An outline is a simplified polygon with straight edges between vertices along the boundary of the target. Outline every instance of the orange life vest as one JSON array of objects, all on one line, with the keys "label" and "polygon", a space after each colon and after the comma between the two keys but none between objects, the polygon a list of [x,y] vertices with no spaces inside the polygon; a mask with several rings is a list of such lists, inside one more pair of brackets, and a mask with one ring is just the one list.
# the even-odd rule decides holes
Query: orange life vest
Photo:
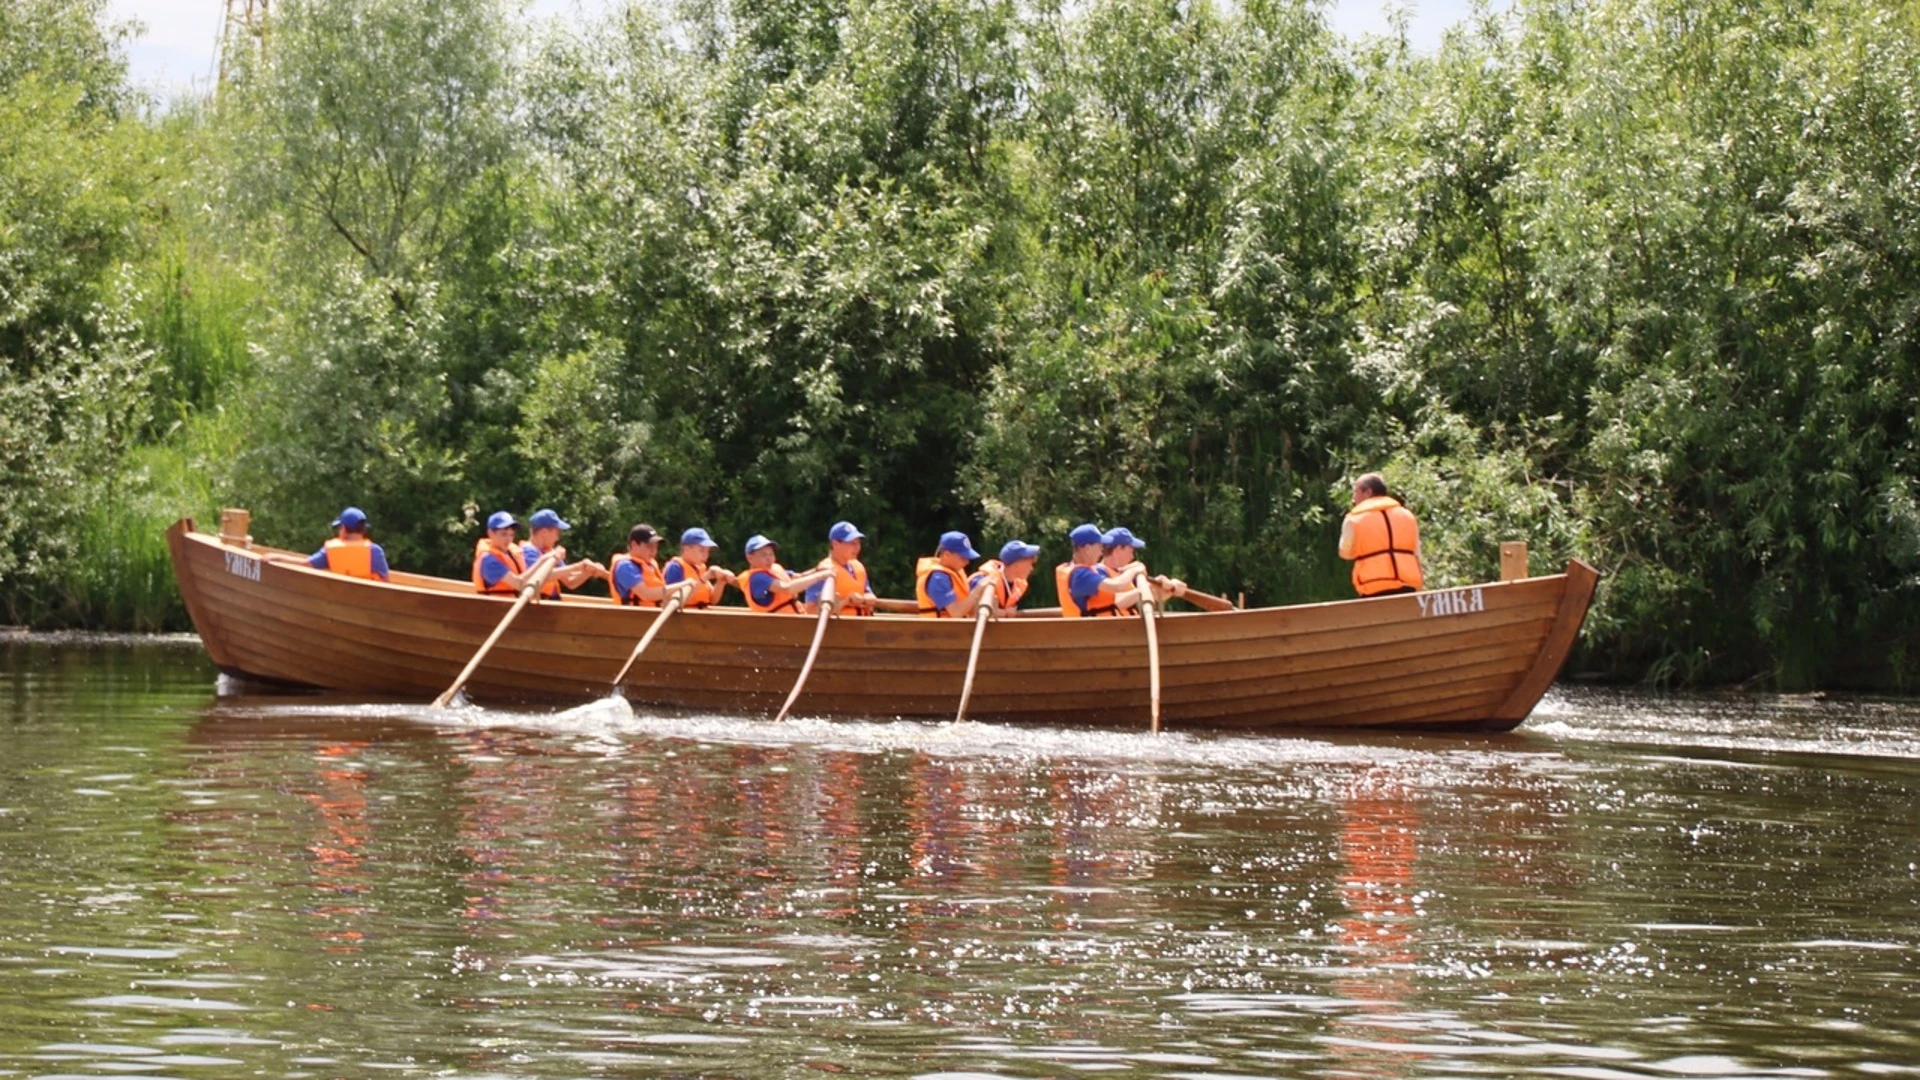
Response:
[{"label": "orange life vest", "polygon": [[1418,554],[1419,531],[1416,519],[1401,503],[1389,496],[1375,496],[1354,506],[1345,517],[1351,528],[1351,548],[1340,553],[1353,561],[1352,584],[1362,597],[1405,588],[1423,588],[1423,572]]},{"label": "orange life vest", "polygon": [[969,583],[983,577],[991,583],[994,593],[996,607],[1004,609],[1016,607],[1029,588],[1029,581],[1015,581],[1006,577],[1004,564],[998,559],[985,561]]},{"label": "orange life vest", "polygon": [[660,601],[644,599],[634,590],[624,595],[618,594],[617,577],[619,567],[624,563],[633,562],[640,567],[642,577],[639,585],[660,588],[664,587],[662,572],[658,565],[651,560],[641,561],[633,560],[629,554],[617,553],[611,557],[609,565],[609,588],[613,591],[615,600],[624,606],[634,606],[656,608],[660,606]]},{"label": "orange life vest", "polygon": [[682,606],[689,609],[702,609],[710,607],[715,597],[714,590],[703,578],[704,571],[697,570],[680,556],[675,556],[666,564],[670,567],[676,564],[680,566],[683,581],[692,581],[694,584]]},{"label": "orange life vest", "polygon": [[835,615],[870,615],[873,611],[850,608],[852,596],[867,593],[869,580],[867,571],[859,559],[851,559],[845,567],[828,558],[827,563],[834,569]]},{"label": "orange life vest", "polygon": [[[541,587],[538,594],[542,600],[561,600],[562,587],[559,581],[554,578],[550,571],[548,579]],[[545,554],[529,543],[526,549],[533,554],[522,556],[527,565],[532,566],[540,557]],[[557,561],[554,564],[554,572],[558,571],[562,564]]]},{"label": "orange life vest", "polygon": [[515,543],[503,548],[494,545],[489,537],[481,537],[477,543],[472,568],[472,581],[477,592],[510,595],[516,594],[518,590],[508,583],[504,577],[490,586],[486,584],[482,571],[482,563],[484,556],[491,554],[507,565],[510,572],[516,575],[525,575],[526,565],[519,544]]},{"label": "orange life vest", "polygon": [[963,597],[968,593],[965,581],[959,572],[942,565],[937,556],[919,558],[916,567],[915,591],[920,616],[927,618],[944,618],[951,617],[947,611],[936,606],[927,587],[932,576],[937,573],[946,575],[951,581],[956,598]]},{"label": "orange life vest", "polygon": [[[1116,606],[1117,594],[1103,590],[1098,590],[1088,599],[1085,613],[1080,612],[1077,605],[1071,596],[1070,585],[1063,585],[1063,595],[1067,606],[1074,607],[1076,616],[1093,617],[1113,617],[1123,614]],[[1112,570],[1102,563],[1096,563],[1091,567],[1105,577],[1112,577]]]},{"label": "orange life vest", "polygon": [[763,572],[770,574],[777,581],[785,582],[793,577],[792,573],[776,562],[763,571],[750,567],[742,571],[739,578],[747,607],[757,613],[778,613],[798,611],[802,590],[784,594],[777,590],[773,591],[774,600],[771,605],[761,605],[753,595],[752,586],[752,575]]},{"label": "orange life vest", "polygon": [[324,547],[329,571],[347,576],[371,580],[380,580],[372,568],[372,544],[365,536],[350,539],[333,538],[325,542]]},{"label": "orange life vest", "polygon": [[1058,601],[1063,618],[1081,618],[1081,613],[1071,597],[1069,580],[1074,564],[1070,561],[1056,565],[1055,576]]}]

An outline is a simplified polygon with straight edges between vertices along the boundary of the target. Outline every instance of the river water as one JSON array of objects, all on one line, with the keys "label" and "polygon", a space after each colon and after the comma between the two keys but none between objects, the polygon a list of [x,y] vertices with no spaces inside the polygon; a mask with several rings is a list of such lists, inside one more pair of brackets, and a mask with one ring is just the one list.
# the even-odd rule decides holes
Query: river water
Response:
[{"label": "river water", "polygon": [[15,642],[0,652],[0,1074],[45,1077],[1077,1076],[1236,1077],[1554,1076],[1587,1078],[1920,1076],[1920,708],[1906,704],[1557,690],[1518,734],[1495,737],[1248,737],[935,725],[639,716],[612,702],[560,714],[215,696],[215,675],[195,645]]}]

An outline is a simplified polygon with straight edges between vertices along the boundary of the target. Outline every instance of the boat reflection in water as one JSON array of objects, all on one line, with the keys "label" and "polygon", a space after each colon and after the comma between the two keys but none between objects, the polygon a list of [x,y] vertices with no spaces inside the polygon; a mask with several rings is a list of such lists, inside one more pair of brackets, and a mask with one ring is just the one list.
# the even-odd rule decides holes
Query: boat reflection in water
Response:
[{"label": "boat reflection in water", "polygon": [[1568,693],[1530,736],[1273,738],[800,719],[777,727],[740,716],[452,711],[299,698],[206,700],[211,673],[198,658],[134,668],[112,653],[92,665],[39,651],[0,671],[15,704],[0,792],[0,939],[0,1073],[82,1075],[209,1068],[220,1075],[696,1076],[949,1075],[1683,1075],[1894,1074],[1916,1059],[1911,909],[1920,713],[1740,707]]}]

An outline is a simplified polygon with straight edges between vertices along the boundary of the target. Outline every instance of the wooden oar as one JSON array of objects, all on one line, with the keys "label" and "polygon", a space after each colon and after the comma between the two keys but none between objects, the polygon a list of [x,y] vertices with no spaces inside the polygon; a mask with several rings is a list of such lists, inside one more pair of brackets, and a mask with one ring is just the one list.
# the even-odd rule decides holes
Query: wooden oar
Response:
[{"label": "wooden oar", "polygon": [[670,617],[681,608],[686,598],[692,591],[695,582],[683,581],[671,587],[673,594],[667,598],[658,615],[644,634],[613,681],[612,694],[619,696],[624,678]]},{"label": "wooden oar", "polygon": [[1185,600],[1207,612],[1221,612],[1237,610],[1236,605],[1227,598],[1199,591],[1189,587],[1182,594],[1173,598]]},{"label": "wooden oar", "polygon": [[550,551],[539,558],[523,582],[519,595],[507,613],[447,690],[433,701],[433,708],[445,708],[459,692],[497,641],[547,580],[553,569],[557,551]]},{"label": "wooden oar", "polygon": [[783,721],[801,693],[819,652],[828,622],[833,615],[836,604],[835,580],[829,577],[823,584],[819,600],[820,608],[816,630],[806,659],[793,687],[775,719],[776,723]]},{"label": "wooden oar", "polygon": [[976,621],[964,677],[962,692],[955,718],[956,724],[964,719],[975,679],[977,664],[987,622],[994,614],[993,598],[989,596],[982,599],[976,610],[975,617]]},{"label": "wooden oar", "polygon": [[1139,604],[1145,625],[1148,649],[1151,729],[1154,734],[1159,734],[1161,715],[1161,673],[1157,634],[1157,613],[1151,583],[1143,572],[1135,576],[1135,585],[1139,594]]}]

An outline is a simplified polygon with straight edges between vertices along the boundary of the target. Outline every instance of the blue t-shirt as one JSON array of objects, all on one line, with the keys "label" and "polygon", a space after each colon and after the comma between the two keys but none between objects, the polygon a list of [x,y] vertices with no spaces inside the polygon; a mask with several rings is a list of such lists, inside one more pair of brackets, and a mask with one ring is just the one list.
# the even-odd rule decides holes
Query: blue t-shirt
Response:
[{"label": "blue t-shirt", "polygon": [[488,588],[500,582],[512,569],[497,555],[489,552],[482,556],[480,566],[481,577],[483,582]]},{"label": "blue t-shirt", "polygon": [[748,591],[755,604],[764,607],[771,607],[781,598],[774,588],[776,577],[768,570],[757,569],[750,572],[747,578]]},{"label": "blue t-shirt", "polygon": [[929,575],[926,584],[926,591],[936,611],[943,611],[955,603],[958,598],[953,583],[953,576],[941,567]]},{"label": "blue t-shirt", "polygon": [[1093,566],[1075,566],[1070,572],[1068,583],[1070,597],[1083,615],[1087,614],[1089,601],[1100,591],[1100,586],[1110,576],[1106,566],[1099,564]]},{"label": "blue t-shirt", "polygon": [[663,575],[664,583],[670,585],[686,580],[683,568],[683,563],[677,560],[670,560],[666,566]]},{"label": "blue t-shirt", "polygon": [[[390,571],[382,548],[378,543],[370,544],[370,567],[377,576],[384,580],[390,576]],[[310,567],[326,570],[331,569],[325,546],[310,556],[307,561]]]},{"label": "blue t-shirt", "polygon": [[[522,543],[522,557],[526,566],[530,569],[545,554],[532,543]],[[557,558],[551,562],[554,570],[558,570],[567,565],[565,558]]]},{"label": "blue t-shirt", "polygon": [[632,590],[644,581],[643,569],[639,563],[629,559],[620,563],[613,572],[616,598],[626,598]]},{"label": "blue t-shirt", "polygon": [[[805,600],[809,603],[818,603],[820,596],[825,584],[824,580],[809,587],[805,593]],[[866,595],[873,595],[873,590],[870,581],[862,591]]]}]

